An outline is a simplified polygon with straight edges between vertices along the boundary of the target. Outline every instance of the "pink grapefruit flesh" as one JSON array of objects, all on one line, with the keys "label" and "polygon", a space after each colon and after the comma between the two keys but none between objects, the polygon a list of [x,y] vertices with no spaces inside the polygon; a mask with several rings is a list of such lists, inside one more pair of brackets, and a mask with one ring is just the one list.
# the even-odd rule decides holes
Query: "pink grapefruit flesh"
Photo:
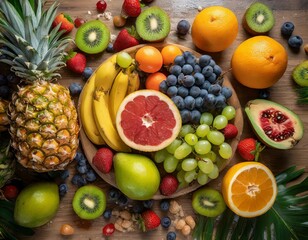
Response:
[{"label": "pink grapefruit flesh", "polygon": [[148,152],[157,151],[164,148],[170,144],[178,135],[182,125],[180,113],[177,108],[169,97],[158,91],[152,90],[140,90],[126,96],[119,108],[116,119],[116,126],[121,139],[129,146],[134,149]]}]

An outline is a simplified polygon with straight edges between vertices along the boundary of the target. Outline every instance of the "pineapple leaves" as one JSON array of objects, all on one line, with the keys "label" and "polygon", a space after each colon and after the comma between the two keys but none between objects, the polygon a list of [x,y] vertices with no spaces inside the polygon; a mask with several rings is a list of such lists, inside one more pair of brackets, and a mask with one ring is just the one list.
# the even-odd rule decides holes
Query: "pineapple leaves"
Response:
[{"label": "pineapple leaves", "polygon": [[216,218],[209,218],[202,216],[198,217],[198,223],[193,235],[197,239],[207,240],[218,239],[244,239],[261,240],[265,239],[270,240],[283,239],[306,240],[308,239],[308,222],[307,218],[308,214],[308,177],[296,184],[289,184],[303,176],[304,169],[297,170],[295,166],[292,166],[276,176],[276,180],[278,188],[278,192],[275,203],[267,213],[255,218],[243,218],[238,216],[228,209],[221,215]]}]

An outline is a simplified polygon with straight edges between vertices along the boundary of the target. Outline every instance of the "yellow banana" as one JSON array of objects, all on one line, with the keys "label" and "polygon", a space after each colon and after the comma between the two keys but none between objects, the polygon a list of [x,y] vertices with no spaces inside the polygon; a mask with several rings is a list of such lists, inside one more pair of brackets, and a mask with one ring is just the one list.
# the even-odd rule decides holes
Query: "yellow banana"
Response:
[{"label": "yellow banana", "polygon": [[133,92],[138,90],[140,87],[140,80],[138,72],[135,70],[130,70],[128,74],[129,84],[128,83],[127,95]]},{"label": "yellow banana", "polygon": [[117,65],[116,60],[117,54],[114,54],[103,62],[98,68],[96,71],[95,84],[95,89],[99,89],[104,91],[106,92],[110,91],[111,88],[114,80],[118,73],[120,72],[121,68]]},{"label": "yellow banana", "polygon": [[121,103],[125,97],[127,92],[129,80],[129,77],[126,71],[120,71],[115,80],[111,89],[109,99],[109,108],[111,119],[115,126],[116,116],[117,112],[119,107]]},{"label": "yellow banana", "polygon": [[95,122],[92,110],[92,102],[94,90],[95,77],[94,73],[89,80],[88,80],[84,86],[82,93],[80,97],[80,118],[82,125],[83,128],[87,136],[91,142],[97,145],[102,145],[105,143],[99,132]]},{"label": "yellow banana", "polygon": [[96,90],[94,94],[93,101],[93,108],[94,118],[97,126],[102,137],[109,147],[110,147],[116,151],[127,152],[131,151],[131,149],[123,142],[118,133],[111,119],[111,117],[109,111],[109,94],[104,91],[98,90]]}]

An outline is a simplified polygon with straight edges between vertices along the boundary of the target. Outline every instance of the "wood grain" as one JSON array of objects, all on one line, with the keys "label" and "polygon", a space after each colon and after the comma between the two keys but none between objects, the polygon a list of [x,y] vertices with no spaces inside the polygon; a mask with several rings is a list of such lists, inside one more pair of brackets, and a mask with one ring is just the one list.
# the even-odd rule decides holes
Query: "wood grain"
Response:
[{"label": "wood grain", "polygon": [[[304,53],[303,48],[298,52],[294,52],[288,47],[287,42],[280,34],[280,28],[283,22],[288,21],[292,21],[295,25],[295,29],[294,34],[300,35],[306,44],[308,41],[307,21],[308,13],[308,1],[304,0],[273,0],[265,2],[273,9],[276,22],[274,28],[270,31],[269,36],[277,40],[287,49],[289,58],[287,70],[279,82],[269,89],[271,95],[270,99],[279,103],[291,109],[299,115],[303,122],[305,129],[308,127],[308,106],[304,105],[298,105],[296,102],[297,96],[295,91],[296,87],[291,78],[291,74],[295,65],[307,59],[307,55]],[[104,239],[101,233],[101,228],[107,223],[101,218],[91,222],[81,221],[74,213],[71,206],[72,198],[76,189],[68,180],[69,192],[61,201],[60,208],[55,218],[48,224],[37,229],[34,237],[23,239],[50,239],[54,240],[59,239]],[[214,0],[205,1],[185,0],[155,0],[150,5],[156,5],[161,7],[167,11],[171,19],[171,31],[166,41],[181,45],[203,53],[194,47],[190,34],[183,39],[177,37],[176,30],[176,25],[179,20],[185,19],[192,23],[195,16],[198,12],[198,6],[205,7],[213,5],[222,5],[229,8],[235,12],[240,22],[245,10],[254,0],[241,1],[227,0],[222,1]],[[308,175],[307,161],[308,151],[308,136],[305,131],[303,139],[292,150],[277,150],[268,148],[263,151],[261,157],[261,162],[265,163],[275,174],[291,166],[295,165],[301,168],[305,168],[305,174]],[[77,0],[73,1],[69,0],[59,0],[60,6],[59,12],[65,12],[71,14],[72,18],[81,17],[89,20],[97,18],[97,13],[95,8],[96,0]],[[235,49],[241,42],[250,37],[240,26],[238,35],[233,44],[223,52],[211,54],[217,63],[224,69],[230,69],[230,60]],[[160,227],[159,229],[146,233],[137,232],[127,233],[116,232],[110,239],[165,239],[168,231]],[[249,100],[259,97],[257,90],[247,88],[239,84],[233,77],[230,71],[227,76],[236,92],[242,109]],[[67,86],[73,82],[85,83],[81,77],[63,69],[60,83]],[[191,193],[175,198],[183,207],[185,214],[194,214],[191,205]],[[88,66],[96,68],[111,54],[105,53],[91,56],[87,56],[88,62]],[[70,237],[62,237],[59,233],[59,229],[63,223],[70,223],[75,229],[75,235]],[[121,0],[107,0],[108,8],[106,9],[115,15],[120,13],[122,2]],[[243,116],[244,124],[242,138],[250,136],[255,136],[248,123],[246,116]],[[121,30],[113,27],[112,20],[108,20],[101,18],[108,26],[114,36]],[[110,186],[102,178],[94,183],[107,191]],[[221,177],[210,183],[211,186],[220,189]],[[236,152],[231,165],[241,160]],[[70,165],[71,175],[76,171],[74,163]],[[155,201],[155,209],[159,209],[159,201]],[[186,239],[178,232],[178,239]],[[47,6],[55,1],[47,0]],[[228,168],[228,165],[221,173],[222,176]],[[75,30],[71,33],[74,37]],[[76,105],[78,100],[76,97]]]}]

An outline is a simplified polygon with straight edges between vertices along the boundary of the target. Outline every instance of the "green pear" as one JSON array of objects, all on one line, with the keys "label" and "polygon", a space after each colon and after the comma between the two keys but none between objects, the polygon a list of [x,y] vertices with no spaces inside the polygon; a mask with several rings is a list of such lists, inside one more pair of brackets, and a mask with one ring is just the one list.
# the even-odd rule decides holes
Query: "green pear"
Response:
[{"label": "green pear", "polygon": [[38,182],[27,186],[21,191],[16,200],[14,211],[14,218],[17,224],[26,227],[32,228],[42,226],[48,222],[54,217],[58,210],[60,201],[58,189],[58,185],[53,182]]},{"label": "green pear", "polygon": [[113,159],[113,163],[116,183],[120,191],[124,193],[128,198],[135,200],[147,200],[152,198],[157,191],[159,187],[160,181],[160,174],[158,169],[154,162],[149,158],[145,156],[139,154],[123,153],[116,153]]}]

